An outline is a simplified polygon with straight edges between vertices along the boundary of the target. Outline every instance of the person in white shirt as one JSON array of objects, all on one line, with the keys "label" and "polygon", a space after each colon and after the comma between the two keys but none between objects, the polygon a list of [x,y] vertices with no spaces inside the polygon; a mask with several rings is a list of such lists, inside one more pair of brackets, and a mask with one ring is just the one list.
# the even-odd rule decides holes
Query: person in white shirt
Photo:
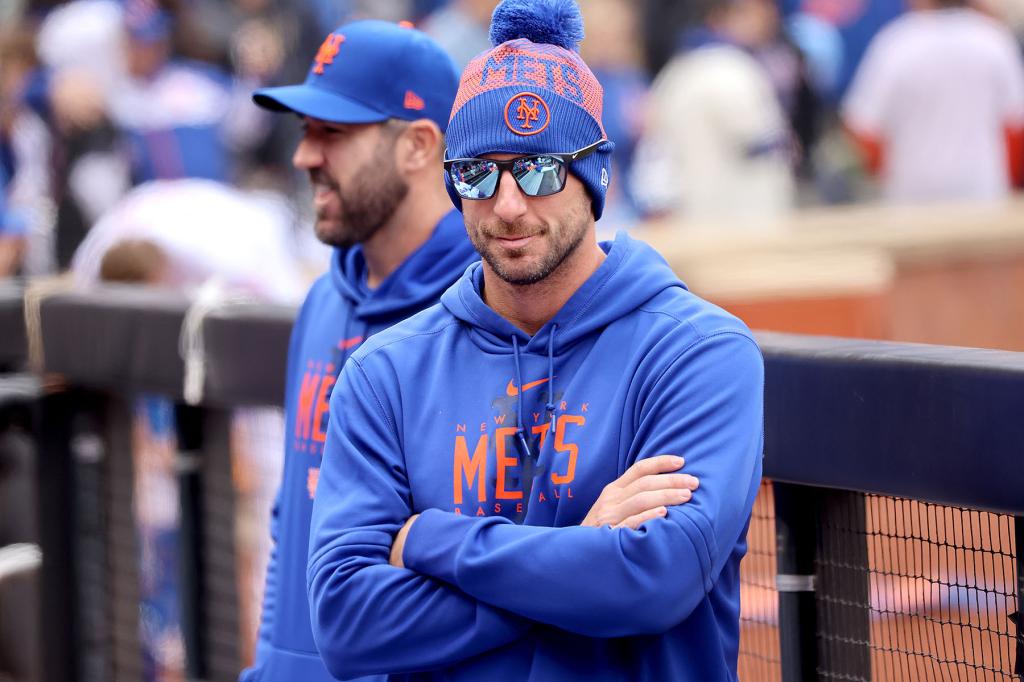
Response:
[{"label": "person in white shirt", "polygon": [[[272,195],[249,194],[220,183],[198,179],[149,182],[131,191],[93,226],[75,254],[71,269],[75,286],[87,288],[101,281],[105,258],[117,248],[124,257],[136,256],[140,279],[194,295],[210,278],[217,278],[228,289],[260,301],[288,304],[300,302],[306,284],[295,251],[295,236],[286,204]],[[134,278],[118,276],[121,281]]]},{"label": "person in white shirt", "polygon": [[765,69],[746,49],[756,43],[769,16],[766,0],[719,0],[709,4],[702,27],[685,33],[679,53],[656,79],[649,102],[647,128],[638,148],[632,176],[634,191],[649,214],[669,214],[689,222],[727,223],[740,229],[770,223],[772,218],[785,214],[793,205],[792,138],[788,123]]},{"label": "person in white shirt", "polygon": [[1004,199],[1024,175],[1024,68],[1018,46],[1009,30],[995,20],[969,7],[966,0],[911,0],[912,11],[887,25],[872,41],[841,108],[844,124],[862,149],[868,168],[879,175],[885,199],[893,203],[924,203],[940,201],[983,201]]}]

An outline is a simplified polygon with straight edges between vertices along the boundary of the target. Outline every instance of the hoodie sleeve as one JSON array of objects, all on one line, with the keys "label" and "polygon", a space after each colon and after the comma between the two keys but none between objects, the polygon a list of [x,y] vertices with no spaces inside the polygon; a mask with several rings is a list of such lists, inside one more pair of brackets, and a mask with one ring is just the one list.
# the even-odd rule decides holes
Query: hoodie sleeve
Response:
[{"label": "hoodie sleeve", "polygon": [[318,650],[329,671],[341,680],[368,674],[422,671],[453,664],[519,639],[533,624],[475,599],[455,588],[406,569],[395,568],[388,563],[393,538],[413,512],[402,452],[393,423],[356,360],[348,361],[331,398],[327,444],[313,508],[307,576],[313,631]]},{"label": "hoodie sleeve", "polygon": [[420,515],[409,532],[403,554],[404,565],[420,574],[449,583],[473,598],[529,619],[588,636],[613,637],[661,633],[682,622],[707,595],[744,534],[760,479],[763,434],[763,360],[753,340],[743,334],[728,332],[705,338],[683,352],[642,390],[635,412],[636,433],[630,451],[630,460],[664,454],[680,454],[686,457],[686,471],[700,478],[700,487],[689,504],[671,507],[666,517],[647,522],[639,530],[583,527],[547,528],[516,525],[501,518],[478,519],[430,509]]}]

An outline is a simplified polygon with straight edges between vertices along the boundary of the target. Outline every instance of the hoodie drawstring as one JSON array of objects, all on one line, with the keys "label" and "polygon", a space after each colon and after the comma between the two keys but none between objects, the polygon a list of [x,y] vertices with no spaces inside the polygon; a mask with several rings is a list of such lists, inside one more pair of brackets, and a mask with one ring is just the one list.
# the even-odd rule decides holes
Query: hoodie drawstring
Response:
[{"label": "hoodie drawstring", "polygon": [[553,324],[549,337],[548,351],[549,367],[548,379],[549,386],[548,401],[545,406],[551,421],[551,436],[554,436],[556,428],[556,407],[554,402],[555,398],[555,389],[554,382],[555,378],[554,369],[554,344],[555,334],[558,329],[557,324]]},{"label": "hoodie drawstring", "polygon": [[[515,379],[517,386],[517,436],[526,453],[532,458],[534,457],[525,435],[524,428],[523,405],[523,386],[521,368],[520,349],[517,336],[513,335],[512,340],[515,369]],[[555,335],[558,329],[558,325],[552,325],[548,345],[548,400],[544,407],[551,421],[551,435],[554,435],[556,427],[557,409],[555,403],[554,369]]]},{"label": "hoodie drawstring", "polygon": [[523,447],[526,454],[532,459],[533,455],[524,434],[523,423],[523,402],[522,397],[523,387],[518,339],[514,334],[512,340],[514,355],[515,379],[517,386],[517,433],[520,443]]},{"label": "hoodie drawstring", "polygon": [[[539,458],[540,453],[535,457],[530,447],[524,431],[523,402],[524,385],[522,380],[520,348],[517,336],[513,335],[512,340],[515,370],[517,418],[516,432],[520,443],[526,455],[522,463],[521,478],[525,500],[524,511],[517,516],[517,523],[521,522],[525,517],[530,500],[535,467]],[[549,363],[547,380],[549,392],[548,399],[545,408],[551,419],[551,436],[554,436],[556,417],[554,378],[554,337],[558,326],[553,324],[548,344],[548,357]]]}]

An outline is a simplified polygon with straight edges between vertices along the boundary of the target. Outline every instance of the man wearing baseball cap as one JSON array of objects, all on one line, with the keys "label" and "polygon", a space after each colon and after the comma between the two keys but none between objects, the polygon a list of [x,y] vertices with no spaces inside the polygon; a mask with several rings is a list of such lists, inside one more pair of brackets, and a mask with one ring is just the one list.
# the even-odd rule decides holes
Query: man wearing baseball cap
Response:
[{"label": "man wearing baseball cap", "polygon": [[330,425],[310,533],[308,576],[314,637],[328,669],[340,678],[386,672],[394,679],[462,681],[735,681],[739,633],[739,564],[746,550],[746,529],[761,476],[763,364],[757,345],[743,322],[689,292],[657,252],[625,235],[600,244],[594,235],[610,179],[610,145],[601,122],[602,87],[576,52],[584,28],[575,0],[504,0],[493,13],[492,49],[475,58],[463,75],[447,133],[446,182],[483,262],[472,265],[436,306],[377,335],[357,351],[343,369],[330,403]]},{"label": "man wearing baseball cap", "polygon": [[434,41],[416,29],[380,21],[360,21],[339,27],[322,42],[304,84],[258,90],[254,102],[273,111],[290,112],[302,118],[304,133],[292,160],[296,167],[308,172],[314,190],[315,232],[319,240],[334,247],[329,272],[314,283],[295,321],[289,349],[285,404],[286,430],[284,471],[271,522],[275,544],[269,568],[255,665],[242,673],[242,680],[333,680],[315,650],[305,583],[309,522],[327,430],[328,401],[337,375],[349,355],[371,335],[433,304],[476,257],[458,213],[453,210],[441,181],[445,128],[458,83],[458,74],[450,58]]}]

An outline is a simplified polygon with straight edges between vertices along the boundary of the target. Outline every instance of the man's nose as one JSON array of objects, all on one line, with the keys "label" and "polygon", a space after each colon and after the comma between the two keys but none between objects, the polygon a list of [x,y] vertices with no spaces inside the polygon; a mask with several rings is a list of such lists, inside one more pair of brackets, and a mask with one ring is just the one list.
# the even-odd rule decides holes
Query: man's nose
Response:
[{"label": "man's nose", "polygon": [[524,216],[528,210],[527,198],[523,193],[510,172],[505,170],[501,176],[495,195],[494,211],[496,216],[507,223],[512,223]]},{"label": "man's nose", "polygon": [[322,149],[321,145],[314,140],[313,141],[307,133],[300,141],[294,153],[292,161],[294,167],[300,170],[309,170],[321,166],[323,158]]}]

